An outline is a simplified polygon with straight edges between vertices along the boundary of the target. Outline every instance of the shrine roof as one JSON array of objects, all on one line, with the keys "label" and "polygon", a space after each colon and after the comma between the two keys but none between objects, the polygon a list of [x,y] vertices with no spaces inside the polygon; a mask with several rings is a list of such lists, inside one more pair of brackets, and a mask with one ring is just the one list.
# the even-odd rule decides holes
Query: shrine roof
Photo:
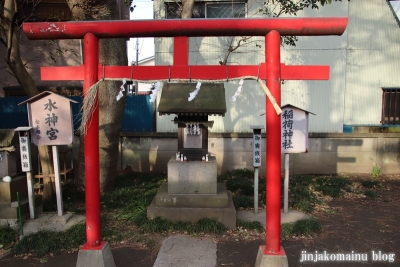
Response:
[{"label": "shrine roof", "polygon": [[223,83],[202,83],[200,89],[196,96],[192,101],[188,101],[189,94],[196,90],[196,83],[164,83],[162,90],[161,98],[158,107],[158,111],[160,115],[167,115],[171,114],[184,115],[219,115],[224,116],[226,110],[225,89]]},{"label": "shrine roof", "polygon": [[296,106],[289,104],[287,104],[281,107],[281,109],[283,109],[287,107],[290,108],[294,108],[304,112],[308,114],[316,115],[315,113],[305,110]]}]

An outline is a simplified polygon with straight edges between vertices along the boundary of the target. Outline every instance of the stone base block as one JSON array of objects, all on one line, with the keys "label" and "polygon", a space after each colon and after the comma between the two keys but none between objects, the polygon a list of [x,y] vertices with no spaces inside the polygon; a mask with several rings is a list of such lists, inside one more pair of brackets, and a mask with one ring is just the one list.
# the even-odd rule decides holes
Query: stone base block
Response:
[{"label": "stone base block", "polygon": [[174,156],[168,163],[168,194],[217,194],[217,183],[216,179],[217,175],[217,163],[215,157],[210,156],[208,162],[204,161],[194,161],[184,162],[176,160]]},{"label": "stone base block", "polygon": [[85,245],[80,249],[78,253],[78,257],[76,267],[114,267],[116,266],[112,255],[110,247],[107,242],[103,241],[101,246],[95,249],[87,249],[86,250]]},{"label": "stone base block", "polygon": [[7,203],[9,203],[17,201],[17,193],[18,191],[20,200],[28,197],[27,180],[26,174],[22,174],[12,178],[11,182],[5,182],[2,180],[3,176],[0,176],[0,204]]},{"label": "stone base block", "polygon": [[0,151],[0,179],[4,177],[5,176],[11,176],[11,177],[17,174],[16,153],[15,151],[10,152],[4,151]]},{"label": "stone base block", "polygon": [[206,208],[184,207],[156,207],[156,198],[152,201],[151,205],[147,208],[147,218],[152,219],[159,217],[175,222],[180,221],[186,221],[195,222],[203,218],[207,218],[214,219],[220,222],[225,225],[229,229],[236,229],[236,211],[232,199],[231,193],[228,191],[226,191],[228,198],[228,203],[227,207],[213,207]]},{"label": "stone base block", "polygon": [[[5,203],[0,203],[0,219],[17,219],[18,217],[18,203],[16,202],[12,202],[14,203],[10,203],[4,204]],[[25,199],[20,200],[21,212],[22,217],[29,217],[29,202],[27,198]],[[40,195],[35,195],[35,214],[42,211],[42,196]],[[26,183],[25,186],[26,188]]]},{"label": "stone base block", "polygon": [[274,255],[268,254],[264,254],[265,246],[263,245],[259,247],[258,254],[256,260],[255,267],[288,267],[288,262],[286,254],[281,246],[281,252],[278,254]]},{"label": "stone base block", "polygon": [[226,190],[223,184],[217,184],[217,194],[168,194],[168,186],[165,182],[160,188],[155,198],[155,205],[158,207],[181,207],[208,208],[223,208],[228,206],[228,195]]}]

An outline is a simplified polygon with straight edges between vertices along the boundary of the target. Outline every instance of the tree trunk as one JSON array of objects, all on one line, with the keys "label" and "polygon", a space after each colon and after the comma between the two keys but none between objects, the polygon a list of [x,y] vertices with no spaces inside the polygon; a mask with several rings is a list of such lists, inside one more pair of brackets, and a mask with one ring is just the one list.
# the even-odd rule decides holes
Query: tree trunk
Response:
[{"label": "tree trunk", "polygon": [[193,9],[195,0],[182,0],[182,5],[181,18],[185,19],[187,18],[191,18],[192,16]]},{"label": "tree trunk", "polygon": [[[119,146],[119,134],[120,134],[122,118],[125,106],[126,97],[124,97],[118,101],[116,101],[116,97],[118,94],[123,81],[105,81],[100,84],[99,99],[100,116],[99,114],[100,128],[99,136],[100,142],[100,177],[101,175],[100,186],[103,192],[113,190],[113,182],[116,175]],[[126,40],[124,39],[104,39],[100,41],[99,49],[100,55],[100,62],[105,65],[127,65]]]},{"label": "tree trunk", "polygon": [[[125,97],[116,102],[116,97],[119,92],[122,81],[102,81],[99,87],[99,119],[100,163],[100,188],[101,192],[106,192],[113,189],[113,182],[116,175],[118,154],[119,150],[119,137],[123,112],[125,107]],[[120,19],[116,1],[108,0],[98,1],[94,5],[89,1],[67,0],[68,4],[74,16],[77,20],[111,20]],[[106,65],[127,65],[126,39],[101,39],[99,45],[99,63]],[[81,138],[80,149],[80,154],[78,175],[84,174],[84,163],[83,138]],[[78,182],[83,179],[78,177]]]},{"label": "tree trunk", "polygon": [[[19,48],[20,48],[19,39],[18,28],[14,21],[16,12],[17,12],[15,0],[6,0],[4,3],[4,16],[6,24],[3,24],[3,20],[1,26],[4,30],[7,36],[7,50],[5,60],[17,80],[28,96],[30,98],[38,94],[39,92],[34,81],[26,69],[22,61]],[[54,173],[53,168],[52,156],[50,147],[46,146],[39,146],[38,148],[41,161],[42,172],[44,175]],[[43,178],[44,187],[42,199],[44,203],[51,200],[54,193],[54,188],[52,179],[48,176]]]}]

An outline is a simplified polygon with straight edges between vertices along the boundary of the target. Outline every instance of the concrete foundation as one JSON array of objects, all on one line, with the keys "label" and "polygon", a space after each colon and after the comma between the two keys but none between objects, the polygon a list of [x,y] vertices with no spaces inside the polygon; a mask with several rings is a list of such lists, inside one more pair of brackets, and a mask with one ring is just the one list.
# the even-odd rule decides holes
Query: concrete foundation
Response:
[{"label": "concrete foundation", "polygon": [[[184,207],[178,207],[174,206],[166,207],[158,207],[156,204],[156,198],[154,198],[151,204],[148,208],[147,213],[147,218],[152,219],[159,217],[175,222],[180,221],[184,221],[195,222],[203,218],[207,218],[214,219],[220,222],[225,225],[229,229],[236,229],[236,211],[232,199],[231,192],[224,190],[220,194],[226,194],[228,198],[227,200],[228,204],[226,207]],[[180,203],[184,201],[178,200],[176,201]]]},{"label": "concrete foundation", "polygon": [[217,184],[217,194],[169,194],[167,188],[167,183],[164,183],[160,188],[155,198],[155,205],[158,207],[182,207],[209,208],[223,208],[228,206],[228,202],[229,200],[227,192],[225,189],[224,184]]},{"label": "concrete foundation", "polygon": [[217,194],[217,184],[216,180],[217,174],[217,162],[215,158],[210,156],[208,161],[193,161],[185,162],[177,160],[173,156],[169,161],[167,165],[168,169],[168,194]]},{"label": "concrete foundation", "polygon": [[[266,226],[266,212],[265,208],[260,210],[259,209],[257,214],[254,213],[254,210],[244,210],[240,211],[236,214],[238,219],[246,222],[253,221],[257,221],[261,223],[265,228]],[[298,222],[296,221],[310,219],[311,217],[307,214],[294,210],[289,210],[288,213],[284,213],[282,209],[281,212],[281,224]]]},{"label": "concrete foundation", "polygon": [[112,255],[110,247],[108,243],[103,241],[101,246],[97,249],[85,249],[84,246],[80,249],[78,253],[78,257],[76,267],[114,267],[116,266]]},{"label": "concrete foundation", "polygon": [[57,232],[64,231],[75,225],[80,223],[84,223],[86,217],[83,215],[78,215],[70,213],[66,213],[60,217],[56,214],[38,214],[35,219],[29,219],[25,220],[23,227],[24,234],[27,235],[41,231],[52,231]]},{"label": "concrete foundation", "polygon": [[172,157],[168,163],[168,183],[164,183],[160,188],[147,211],[147,217],[152,220],[159,216],[172,222],[183,221],[195,222],[203,218],[215,219],[223,224],[229,229],[236,229],[236,210],[233,203],[231,193],[226,190],[224,184],[217,184],[217,163],[215,157],[209,157],[209,161],[193,161],[185,162],[179,161]]},{"label": "concrete foundation", "polygon": [[264,254],[265,247],[264,245],[259,247],[258,254],[256,260],[255,267],[288,267],[288,262],[287,257],[282,247],[280,253],[275,255],[268,254]]}]

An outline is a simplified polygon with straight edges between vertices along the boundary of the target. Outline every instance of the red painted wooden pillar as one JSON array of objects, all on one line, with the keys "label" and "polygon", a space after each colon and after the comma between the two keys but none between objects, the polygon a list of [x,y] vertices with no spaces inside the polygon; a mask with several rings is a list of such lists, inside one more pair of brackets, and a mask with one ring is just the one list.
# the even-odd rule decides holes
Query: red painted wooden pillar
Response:
[{"label": "red painted wooden pillar", "polygon": [[178,37],[174,37],[174,44],[173,61],[173,65],[182,65],[187,66],[188,64],[188,59],[189,55],[188,50],[188,42],[189,40],[187,36],[182,36]]},{"label": "red painted wooden pillar", "polygon": [[[87,242],[83,247],[88,249],[102,245],[101,244],[101,234],[100,211],[100,180],[99,157],[99,120],[98,97],[96,93],[95,101],[93,104],[94,109],[92,114],[87,123],[86,128],[87,132],[84,138],[85,162],[85,186],[86,208],[86,228]],[[98,81],[99,41],[97,37],[91,33],[87,33],[84,37],[84,97],[88,93],[88,89]]]},{"label": "red painted wooden pillar", "polygon": [[[266,245],[264,254],[274,254],[279,253],[281,248],[280,243],[280,230],[281,208],[281,177],[280,173],[281,165],[281,149],[280,145],[281,135],[280,115],[277,114],[273,106],[266,96],[266,180]],[[276,100],[278,105],[281,106],[281,75],[280,52],[280,35],[277,31],[273,30],[266,35],[265,40],[266,83],[267,86]]]}]

